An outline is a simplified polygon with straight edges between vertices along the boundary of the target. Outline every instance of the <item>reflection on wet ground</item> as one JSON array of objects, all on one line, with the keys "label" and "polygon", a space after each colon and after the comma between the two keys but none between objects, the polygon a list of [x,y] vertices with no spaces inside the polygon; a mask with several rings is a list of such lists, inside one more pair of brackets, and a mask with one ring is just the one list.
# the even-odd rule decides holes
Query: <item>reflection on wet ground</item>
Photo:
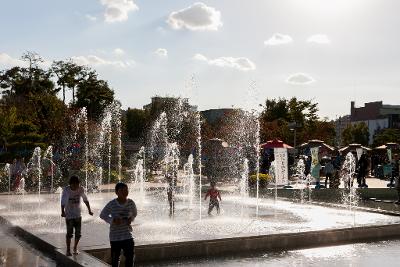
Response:
[{"label": "reflection on wet ground", "polygon": [[[396,223],[400,223],[400,217],[386,215],[361,211],[354,211],[311,205],[265,199],[259,200],[259,212],[256,216],[256,199],[224,195],[221,205],[221,215],[207,216],[208,202],[202,202],[202,219],[199,218],[199,203],[194,203],[191,207],[184,195],[178,195],[174,217],[170,218],[167,201],[155,194],[149,197],[143,202],[137,201],[138,215],[133,224],[135,240],[137,245],[196,240],[214,239],[230,237],[251,236],[281,233],[288,233],[371,225],[380,225]],[[60,217],[59,194],[52,195],[26,195],[0,196],[1,202],[5,205],[0,208],[0,215],[17,225],[33,233],[39,237],[59,248],[65,247],[65,221]],[[97,193],[88,196],[95,215],[90,217],[83,206],[83,214],[82,238],[80,245],[83,250],[100,246],[109,246],[108,236],[109,226],[99,218],[100,211],[109,200],[114,198],[115,194]],[[130,196],[135,200],[135,195]]]},{"label": "reflection on wet ground", "polygon": [[54,267],[57,265],[53,261],[47,258],[42,255],[37,251],[32,249],[28,245],[4,232],[3,228],[0,228],[0,267]]},{"label": "reflection on wet ground", "polygon": [[223,267],[299,267],[334,267],[338,266],[342,267],[346,266],[357,267],[374,267],[379,266],[392,267],[399,266],[400,258],[400,240],[392,240],[373,243],[363,243],[335,246],[315,248],[281,252],[277,253],[262,253],[250,255],[243,257],[228,257],[212,259],[200,259],[188,261],[177,261],[166,263],[147,264],[140,266],[153,267],[151,266],[163,267],[182,266],[189,267],[193,266],[200,267],[212,267],[216,266]]}]

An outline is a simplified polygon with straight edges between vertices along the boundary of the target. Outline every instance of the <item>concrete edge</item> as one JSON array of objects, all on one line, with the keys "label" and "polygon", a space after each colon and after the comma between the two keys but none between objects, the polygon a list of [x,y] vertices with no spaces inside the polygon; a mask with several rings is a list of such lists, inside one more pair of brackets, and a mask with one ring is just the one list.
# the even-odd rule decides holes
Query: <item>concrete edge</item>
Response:
[{"label": "concrete edge", "polygon": [[[265,251],[277,251],[298,249],[343,244],[384,240],[392,239],[400,237],[400,224],[393,224],[391,225],[365,226],[361,227],[347,228],[289,233],[242,237],[237,237],[209,240],[190,241],[147,245],[140,245],[135,247],[135,257],[137,263],[182,259],[195,258],[216,257],[226,255],[234,255]],[[87,250],[87,252],[108,263],[110,259],[110,248],[102,249]]]},{"label": "concrete edge", "polygon": [[6,230],[10,233],[20,238],[27,243],[37,250],[41,252],[46,256],[53,260],[57,263],[57,266],[74,267],[86,267],[85,262],[94,262],[96,267],[104,267],[109,265],[85,251],[81,251],[79,257],[69,257],[65,255],[62,251],[51,244],[22,228],[14,225],[5,218],[0,215],[0,225],[6,226]]},{"label": "concrete edge", "polygon": [[[352,210],[359,211],[375,213],[391,216],[400,216],[400,212],[392,211],[381,209],[367,207],[359,206],[354,206],[353,205]],[[347,208],[349,207],[344,204],[334,203],[325,202],[321,201],[313,201],[309,202],[305,202],[302,204],[308,204],[321,206],[334,208],[343,209],[349,209]],[[282,200],[282,199],[286,201],[292,201],[290,202],[301,204],[300,202],[296,202],[292,199],[290,198],[281,197],[277,198]]]}]

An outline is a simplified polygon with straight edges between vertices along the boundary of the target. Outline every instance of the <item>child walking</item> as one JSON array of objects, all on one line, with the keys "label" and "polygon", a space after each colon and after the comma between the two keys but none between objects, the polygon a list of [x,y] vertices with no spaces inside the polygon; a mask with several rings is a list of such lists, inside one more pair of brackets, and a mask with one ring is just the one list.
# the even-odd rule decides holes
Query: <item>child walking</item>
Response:
[{"label": "child walking", "polygon": [[66,256],[72,256],[70,248],[71,244],[71,240],[73,236],[73,232],[75,229],[75,240],[73,250],[73,254],[78,254],[77,246],[81,236],[81,217],[80,198],[82,198],[88,210],[88,212],[92,217],[93,213],[91,210],[89,202],[84,192],[84,189],[80,186],[80,182],[78,176],[72,176],[69,181],[69,185],[64,188],[62,192],[61,203],[61,216],[66,218],[66,226],[67,230],[66,239],[66,245],[67,247]]},{"label": "child walking", "polygon": [[[221,200],[220,192],[216,189],[216,185],[215,182],[212,182],[210,183],[211,187],[207,192],[205,196],[205,201],[209,195],[210,199],[208,212],[208,215],[212,215],[210,214],[215,206],[217,210],[217,214],[220,214],[220,210],[219,203],[222,199]],[[218,200],[219,197],[219,202]]]},{"label": "child walking", "polygon": [[124,183],[118,182],[115,187],[115,191],[117,198],[110,201],[101,211],[100,218],[110,224],[110,230],[109,235],[111,247],[111,255],[112,267],[119,267],[119,262],[121,250],[123,250],[125,258],[125,267],[132,267],[134,262],[134,242],[131,224],[137,215],[137,209],[134,201],[128,198],[128,186]]}]

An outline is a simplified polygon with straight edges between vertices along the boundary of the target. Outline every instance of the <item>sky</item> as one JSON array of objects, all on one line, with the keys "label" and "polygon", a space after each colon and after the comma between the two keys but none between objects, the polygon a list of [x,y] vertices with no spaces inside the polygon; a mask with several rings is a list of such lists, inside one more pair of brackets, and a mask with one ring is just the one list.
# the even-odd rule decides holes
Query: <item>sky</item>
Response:
[{"label": "sky", "polygon": [[101,79],[107,80],[124,107],[139,108],[150,102],[152,95],[189,97],[200,110],[229,107],[256,108],[268,98],[295,97],[306,100],[311,99],[319,104],[319,116],[333,118],[350,113],[350,101],[354,100],[359,107],[366,102],[382,100],[386,104],[400,104],[400,15],[400,0],[257,0],[247,1],[239,0],[197,1],[177,0],[71,0],[65,1],[43,0],[1,0],[0,19],[0,70],[21,64],[20,57],[26,51],[36,51],[49,63],[53,60],[73,59],[77,64],[88,65],[97,70]]}]

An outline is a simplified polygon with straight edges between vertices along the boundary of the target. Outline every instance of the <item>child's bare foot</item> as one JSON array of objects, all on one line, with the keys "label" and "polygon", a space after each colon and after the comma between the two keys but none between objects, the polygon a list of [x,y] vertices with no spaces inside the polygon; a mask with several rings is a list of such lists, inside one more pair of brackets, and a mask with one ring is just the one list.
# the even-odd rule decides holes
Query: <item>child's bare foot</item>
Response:
[{"label": "child's bare foot", "polygon": [[72,256],[71,252],[69,251],[67,251],[66,254],[66,256]]},{"label": "child's bare foot", "polygon": [[79,253],[78,249],[76,248],[73,249],[73,254],[76,255],[80,254]]}]

